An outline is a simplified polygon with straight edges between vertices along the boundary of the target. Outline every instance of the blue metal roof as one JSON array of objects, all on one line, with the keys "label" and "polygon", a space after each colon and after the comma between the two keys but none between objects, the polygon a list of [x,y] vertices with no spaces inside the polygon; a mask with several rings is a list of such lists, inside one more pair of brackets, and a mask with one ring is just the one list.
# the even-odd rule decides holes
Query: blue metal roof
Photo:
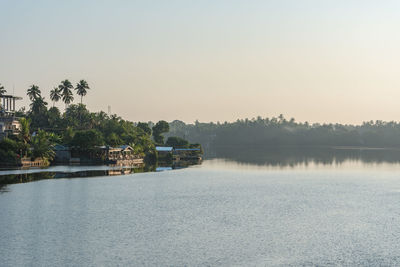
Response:
[{"label": "blue metal roof", "polygon": [[157,167],[156,170],[156,172],[158,172],[172,170],[172,167]]},{"label": "blue metal roof", "polygon": [[173,150],[173,147],[165,147],[157,146],[156,149],[156,151],[169,152]]}]

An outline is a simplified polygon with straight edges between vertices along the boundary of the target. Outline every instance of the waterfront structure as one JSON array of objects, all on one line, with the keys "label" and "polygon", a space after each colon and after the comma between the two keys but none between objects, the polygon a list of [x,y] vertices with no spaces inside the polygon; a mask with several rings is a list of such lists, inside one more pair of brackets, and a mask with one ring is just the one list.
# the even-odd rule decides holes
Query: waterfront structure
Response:
[{"label": "waterfront structure", "polygon": [[118,147],[102,146],[96,147],[87,151],[82,151],[73,147],[72,148],[60,145],[56,145],[54,150],[56,154],[55,156],[54,163],[61,164],[106,164],[121,165],[126,166],[139,164],[143,163],[143,158],[136,154],[131,146],[127,145],[123,145]]},{"label": "waterfront structure", "polygon": [[17,134],[19,131],[21,126],[19,121],[18,120],[15,116],[16,106],[15,102],[22,99],[23,98],[11,95],[3,95],[1,96],[0,97],[0,140],[5,137],[11,134]]}]

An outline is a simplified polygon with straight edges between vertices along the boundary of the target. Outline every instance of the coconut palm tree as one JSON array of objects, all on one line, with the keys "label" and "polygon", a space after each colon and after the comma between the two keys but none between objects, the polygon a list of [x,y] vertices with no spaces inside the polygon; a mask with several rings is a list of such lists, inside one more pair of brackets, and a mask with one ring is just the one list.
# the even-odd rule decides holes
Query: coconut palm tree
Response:
[{"label": "coconut palm tree", "polygon": [[65,103],[67,109],[68,106],[74,99],[73,95],[71,91],[69,91],[62,95],[63,102]]},{"label": "coconut palm tree", "polygon": [[38,86],[37,85],[33,85],[27,90],[27,94],[31,101],[33,101],[40,97],[41,93],[41,92]]},{"label": "coconut palm tree", "polygon": [[34,158],[41,158],[46,161],[50,161],[54,158],[55,154],[54,149],[54,143],[51,139],[49,135],[49,134],[44,131],[39,129],[37,134],[32,138],[31,142],[33,150],[33,154]]},{"label": "coconut palm tree", "polygon": [[88,90],[90,89],[87,82],[84,80],[80,80],[80,82],[76,85],[75,89],[77,92],[77,93],[81,98],[81,103],[82,105],[82,101],[83,95],[84,97],[87,93],[87,89]]},{"label": "coconut palm tree", "polygon": [[66,106],[66,107],[72,102],[74,98],[71,89],[73,89],[73,87],[72,83],[68,80],[67,79],[63,81],[60,83],[59,88],[61,92],[62,99]]},{"label": "coconut palm tree", "polygon": [[20,118],[19,121],[21,126],[19,132],[19,137],[24,144],[28,144],[30,140],[30,120],[26,118]]},{"label": "coconut palm tree", "polygon": [[20,149],[21,153],[19,154],[22,156],[27,156],[27,155],[29,148],[29,143],[31,138],[30,131],[30,119],[24,118],[24,117],[19,119],[20,125],[20,129],[18,135],[19,139],[22,141],[22,145]]},{"label": "coconut palm tree", "polygon": [[50,98],[53,102],[53,107],[55,106],[55,102],[58,102],[61,98],[61,94],[60,90],[61,91],[59,87],[54,87],[50,92]]}]

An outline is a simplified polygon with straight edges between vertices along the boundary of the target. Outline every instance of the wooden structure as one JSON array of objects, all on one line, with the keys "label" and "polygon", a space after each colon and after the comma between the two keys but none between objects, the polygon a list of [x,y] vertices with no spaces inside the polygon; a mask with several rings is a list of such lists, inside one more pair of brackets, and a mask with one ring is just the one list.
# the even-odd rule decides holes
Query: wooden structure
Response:
[{"label": "wooden structure", "polygon": [[134,151],[132,147],[128,145],[122,145],[124,146],[116,147],[117,148],[107,146],[103,151],[105,159],[107,164],[110,164],[122,166],[142,164],[143,162],[143,158],[142,158],[138,155],[134,153]]},{"label": "wooden structure", "polygon": [[21,166],[19,167],[26,168],[38,168],[45,167],[49,166],[49,162],[44,160],[41,158],[37,158],[33,160],[30,159],[32,158],[22,158],[21,161]]}]

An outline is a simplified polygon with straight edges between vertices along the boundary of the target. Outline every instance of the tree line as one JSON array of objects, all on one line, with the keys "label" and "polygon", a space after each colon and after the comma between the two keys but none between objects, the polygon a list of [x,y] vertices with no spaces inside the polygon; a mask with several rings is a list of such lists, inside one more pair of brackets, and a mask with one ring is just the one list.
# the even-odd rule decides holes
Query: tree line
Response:
[{"label": "tree line", "polygon": [[174,121],[170,123],[170,132],[168,135],[186,138],[191,142],[196,142],[200,143],[208,150],[220,150],[226,147],[238,146],[251,148],[260,147],[285,147],[324,146],[328,147],[339,146],[345,146],[381,148],[391,148],[396,147],[400,148],[400,122],[386,122],[378,120],[365,122],[360,125],[337,124],[323,124],[317,123],[311,124],[307,122],[296,122],[295,119],[286,119],[282,114],[281,116],[270,118],[265,118],[259,117],[251,119],[238,120],[234,122],[214,123],[201,123],[197,121],[193,124],[187,124],[181,121]]}]

